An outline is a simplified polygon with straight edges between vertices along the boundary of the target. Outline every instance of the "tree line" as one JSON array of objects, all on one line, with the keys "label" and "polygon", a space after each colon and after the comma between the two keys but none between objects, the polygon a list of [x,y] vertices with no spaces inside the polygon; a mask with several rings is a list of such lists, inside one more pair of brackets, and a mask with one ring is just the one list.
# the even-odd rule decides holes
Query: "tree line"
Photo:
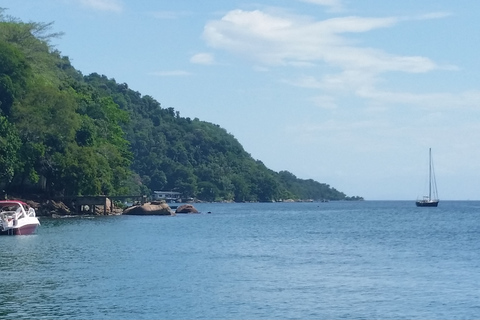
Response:
[{"label": "tree line", "polygon": [[361,200],[361,197],[349,197],[327,184],[298,178],[288,171],[275,172],[266,167],[261,161],[252,158],[234,137],[218,125],[183,116],[172,108],[164,108],[152,97],[130,89],[126,83],[118,83],[113,79],[95,73],[84,75],[72,66],[68,57],[64,56],[49,43],[61,33],[50,33],[52,23],[23,22],[5,14],[5,9],[0,9],[0,187],[8,192],[38,194],[49,196],[150,194],[155,190],[179,191],[186,197],[210,201],[277,201],[283,199],[296,199]]}]

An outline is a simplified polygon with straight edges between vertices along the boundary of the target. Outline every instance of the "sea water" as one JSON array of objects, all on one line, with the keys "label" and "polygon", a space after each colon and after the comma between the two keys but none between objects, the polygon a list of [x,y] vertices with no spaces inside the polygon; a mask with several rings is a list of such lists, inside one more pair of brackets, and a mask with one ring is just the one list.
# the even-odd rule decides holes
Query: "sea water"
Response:
[{"label": "sea water", "polygon": [[0,265],[0,319],[475,319],[480,317],[480,202],[456,202],[442,201],[437,208],[417,208],[413,201],[364,201],[360,202],[297,203],[195,204],[202,214],[167,216],[123,216],[60,218],[40,218],[41,224],[35,235],[0,237],[1,252]]}]

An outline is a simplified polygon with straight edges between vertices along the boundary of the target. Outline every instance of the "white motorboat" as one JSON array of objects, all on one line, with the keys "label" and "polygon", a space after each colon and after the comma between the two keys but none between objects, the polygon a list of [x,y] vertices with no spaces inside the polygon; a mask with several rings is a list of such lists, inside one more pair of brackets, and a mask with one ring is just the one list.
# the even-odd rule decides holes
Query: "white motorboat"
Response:
[{"label": "white motorboat", "polygon": [[37,217],[34,209],[24,202],[16,200],[2,200],[0,203],[0,235],[28,235],[34,233],[37,227],[40,223]]}]

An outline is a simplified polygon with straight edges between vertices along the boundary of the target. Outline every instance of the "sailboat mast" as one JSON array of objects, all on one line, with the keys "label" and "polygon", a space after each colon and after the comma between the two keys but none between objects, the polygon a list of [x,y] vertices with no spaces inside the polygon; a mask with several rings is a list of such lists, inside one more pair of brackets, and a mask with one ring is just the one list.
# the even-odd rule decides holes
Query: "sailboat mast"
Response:
[{"label": "sailboat mast", "polygon": [[428,200],[431,200],[431,186],[432,182],[431,175],[432,171],[431,166],[432,163],[431,158],[431,148],[429,148],[429,196]]}]

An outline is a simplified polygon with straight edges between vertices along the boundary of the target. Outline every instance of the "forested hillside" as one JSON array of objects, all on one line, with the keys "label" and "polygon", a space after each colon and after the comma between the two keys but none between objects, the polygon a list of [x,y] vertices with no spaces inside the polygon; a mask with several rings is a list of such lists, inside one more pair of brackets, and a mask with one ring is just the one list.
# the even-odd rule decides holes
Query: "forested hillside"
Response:
[{"label": "forested hillside", "polygon": [[169,190],[181,192],[185,196],[207,201],[275,201],[283,199],[321,199],[338,200],[361,199],[360,197],[349,197],[326,184],[297,178],[288,171],[275,172],[267,168],[261,161],[253,159],[233,136],[217,125],[196,119],[180,116],[180,112],[170,108],[164,108],[153,98],[130,89],[126,83],[118,83],[104,75],[92,74],[85,76],[71,65],[69,59],[51,46],[49,42],[60,34],[50,32],[52,24],[24,22],[6,15],[4,9],[0,13],[0,186],[8,192],[42,193],[48,196],[151,194],[153,190]]}]

